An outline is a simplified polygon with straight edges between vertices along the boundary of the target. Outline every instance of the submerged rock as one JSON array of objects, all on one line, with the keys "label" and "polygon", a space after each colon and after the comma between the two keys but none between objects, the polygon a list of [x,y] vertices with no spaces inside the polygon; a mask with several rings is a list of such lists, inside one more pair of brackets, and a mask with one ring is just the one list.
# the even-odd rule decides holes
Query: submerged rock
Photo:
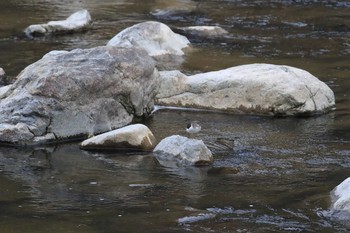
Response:
[{"label": "submerged rock", "polygon": [[153,151],[156,157],[160,164],[167,167],[186,166],[200,166],[207,165],[211,164],[213,159],[211,151],[205,145],[202,140],[192,139],[178,135],[174,135],[166,138],[161,141],[156,147]]},{"label": "submerged rock", "polygon": [[134,117],[147,116],[153,107],[153,100],[159,85],[159,76],[153,60],[144,50],[120,48],[102,46],[90,49],[78,49],[68,52],[63,52],[50,54],[24,69],[19,75],[16,82],[3,91],[0,101],[0,142],[14,144],[37,144],[63,140],[79,137],[86,137],[91,134],[97,134],[109,131],[129,124]]},{"label": "submerged rock", "polygon": [[[184,54],[183,49],[189,46],[189,42],[187,38],[181,35],[175,33],[166,25],[162,23],[151,21],[137,24],[131,27],[127,28],[119,33],[108,42],[106,46],[113,46],[130,48],[135,47],[145,49],[151,57],[152,56],[162,66],[167,67],[167,64],[175,63],[179,64],[183,61],[182,57]],[[165,63],[163,66],[161,63]]]},{"label": "submerged rock", "polygon": [[161,76],[161,87],[157,97],[157,104],[162,105],[221,110],[231,112],[239,112],[259,114],[282,115],[311,115],[324,113],[335,107],[335,99],[333,91],[324,83],[306,71],[289,66],[265,64],[249,64],[230,68],[218,71],[199,74],[191,76],[187,76],[178,71],[168,71],[160,72]]},{"label": "submerged rock", "polygon": [[331,209],[334,210],[350,211],[350,177],[349,177],[336,187],[332,190],[331,194],[332,204]]},{"label": "submerged rock", "polygon": [[118,129],[105,133],[95,136],[86,140],[81,143],[81,148],[87,150],[140,150],[145,151],[152,150],[154,147],[156,142],[155,138],[153,134],[148,127],[142,124],[134,124]]},{"label": "submerged rock", "polygon": [[29,37],[42,36],[46,34],[57,33],[65,33],[75,31],[80,31],[86,28],[91,22],[91,17],[88,11],[84,9],[79,11],[78,11],[71,15],[65,20],[55,21],[51,21],[45,24],[41,24],[31,25],[24,30],[25,34]]},{"label": "submerged rock", "polygon": [[180,32],[179,33],[186,35],[186,36],[197,37],[210,38],[208,39],[215,38],[221,38],[226,36],[229,34],[228,31],[227,31],[221,27],[217,26],[191,26],[187,27],[183,27],[176,29]]},{"label": "submerged rock", "polygon": [[151,15],[155,16],[155,17],[163,19],[170,19],[178,17],[182,15],[186,15],[191,13],[192,12],[197,9],[197,3],[191,0],[169,0],[165,1],[161,0],[155,0],[152,8]]}]

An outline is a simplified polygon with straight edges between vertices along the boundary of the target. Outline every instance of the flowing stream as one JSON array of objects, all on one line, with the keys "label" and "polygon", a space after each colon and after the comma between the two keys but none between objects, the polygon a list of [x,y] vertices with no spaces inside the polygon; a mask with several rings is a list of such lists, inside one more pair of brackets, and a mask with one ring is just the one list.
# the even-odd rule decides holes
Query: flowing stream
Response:
[{"label": "flowing stream", "polygon": [[[231,33],[224,38],[191,38],[192,49],[179,69],[188,74],[212,71],[248,63],[268,63],[294,66],[308,71],[330,86],[336,95],[336,110],[326,115],[306,118],[276,118],[264,116],[238,115],[192,110],[160,109],[144,122],[152,131],[158,140],[174,134],[186,135],[185,126],[189,120],[201,121],[202,131],[194,137],[213,145],[219,140],[234,141],[233,150],[213,148],[215,161],[212,167],[177,169],[170,169],[160,166],[151,154],[94,153],[81,151],[77,143],[31,149],[18,149],[1,147],[0,166],[0,232],[74,233],[147,232],[346,232],[350,230],[349,221],[338,221],[330,211],[330,191],[350,174],[350,3],[346,1],[311,1],[273,0],[269,1],[215,0],[166,0],[83,0],[77,1],[59,0],[0,0],[0,66],[6,71],[9,80],[13,80],[19,72],[51,50],[87,48],[103,45],[122,29],[143,21],[156,20],[167,24],[172,28],[197,25],[219,25]],[[88,9],[94,21],[91,29],[83,33],[44,37],[31,40],[24,37],[22,31],[31,24],[63,19],[81,8]]]}]

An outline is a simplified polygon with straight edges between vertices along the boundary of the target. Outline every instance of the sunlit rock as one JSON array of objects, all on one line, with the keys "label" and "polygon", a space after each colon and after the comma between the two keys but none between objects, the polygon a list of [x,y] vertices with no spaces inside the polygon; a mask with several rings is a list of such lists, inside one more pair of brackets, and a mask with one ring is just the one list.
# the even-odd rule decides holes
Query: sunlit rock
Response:
[{"label": "sunlit rock", "polygon": [[79,31],[83,30],[89,26],[91,22],[91,17],[88,11],[84,9],[76,12],[67,18],[68,19],[57,21],[51,21],[45,24],[41,24],[31,25],[24,30],[25,34],[29,37],[41,36],[46,34],[57,33],[65,33],[75,31]]},{"label": "sunlit rock", "polygon": [[108,46],[113,46],[130,48],[135,47],[145,49],[148,53],[151,56],[159,63],[165,63],[160,65],[167,67],[167,64],[175,63],[179,64],[183,61],[182,57],[184,53],[183,49],[189,46],[189,42],[187,38],[181,35],[175,33],[166,25],[162,23],[151,21],[139,23],[120,32],[107,43]]},{"label": "sunlit rock", "polygon": [[179,28],[178,27],[179,33],[186,35],[186,36],[197,37],[210,38],[208,39],[215,38],[219,38],[227,36],[229,34],[228,31],[219,26],[191,26],[187,27],[183,27]]},{"label": "sunlit rock", "polygon": [[142,124],[135,124],[131,125],[105,133],[95,136],[86,140],[81,143],[81,148],[87,150],[140,150],[144,151],[151,150],[155,147],[156,140],[153,134],[148,127]]},{"label": "sunlit rock", "polygon": [[331,209],[336,210],[341,210],[350,211],[350,177],[334,188],[332,192],[331,191],[332,204]]},{"label": "sunlit rock", "polygon": [[3,91],[0,101],[0,142],[18,144],[32,144],[63,140],[79,137],[86,137],[91,134],[97,134],[109,131],[130,124],[134,117],[140,117],[149,115],[153,107],[153,100],[159,86],[159,76],[153,60],[144,50],[120,48],[105,46],[88,49],[77,49],[73,51],[48,55],[24,69],[19,75],[16,82]]},{"label": "sunlit rock", "polygon": [[311,115],[324,113],[335,107],[335,99],[333,91],[324,83],[306,71],[289,66],[265,64],[249,64],[230,68],[223,70],[187,76],[178,71],[168,71],[160,72],[161,76],[161,87],[157,97],[157,104],[168,106],[176,106],[207,109],[212,109],[233,112],[240,112],[258,114],[283,115]]},{"label": "sunlit rock", "polygon": [[182,166],[198,166],[207,165],[211,164],[213,159],[211,151],[207,147],[202,140],[192,139],[178,135],[174,135],[164,139],[158,144],[154,150],[155,155],[160,164],[167,167]]}]

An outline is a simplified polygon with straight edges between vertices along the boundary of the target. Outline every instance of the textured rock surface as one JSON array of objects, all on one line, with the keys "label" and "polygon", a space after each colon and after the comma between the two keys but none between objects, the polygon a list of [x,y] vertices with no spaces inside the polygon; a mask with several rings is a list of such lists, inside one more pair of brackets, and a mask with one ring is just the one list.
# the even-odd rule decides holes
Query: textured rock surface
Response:
[{"label": "textured rock surface", "polygon": [[349,177],[340,184],[331,192],[332,204],[331,209],[336,210],[341,210],[350,211],[350,177]]},{"label": "textured rock surface", "polygon": [[87,150],[91,149],[96,150],[102,149],[101,150],[107,149],[112,150],[122,150],[126,149],[131,150],[142,150],[146,151],[148,150],[152,150],[155,146],[156,141],[154,136],[147,126],[140,124],[131,125],[105,133],[95,136],[86,140],[81,143],[81,148]]},{"label": "textured rock surface", "polygon": [[84,9],[74,13],[65,20],[55,21],[51,21],[45,24],[41,24],[31,25],[25,29],[25,33],[28,37],[32,37],[37,36],[53,33],[62,33],[75,31],[79,31],[85,29],[91,22],[91,17],[88,11]]},{"label": "textured rock surface", "polygon": [[333,91],[324,83],[309,73],[303,70],[288,66],[284,66],[267,64],[252,64],[234,67],[224,70],[199,74],[191,76],[187,76],[178,71],[168,71],[160,72],[162,81],[160,90],[157,96],[157,104],[162,105],[212,109],[235,112],[241,112],[259,114],[284,115],[308,115],[324,113],[335,107],[335,100]]},{"label": "textured rock surface", "polygon": [[138,117],[148,115],[153,107],[153,100],[159,86],[159,76],[152,58],[150,58],[144,50],[120,48],[103,46],[91,49],[79,49],[68,52],[63,52],[47,54],[40,60],[24,69],[19,75],[15,83],[2,91],[0,102],[0,142],[19,144],[43,143],[77,137],[85,137],[90,134],[96,134],[109,131],[129,124],[134,116]]},{"label": "textured rock surface", "polygon": [[198,166],[211,164],[213,159],[211,151],[207,147],[202,140],[192,139],[178,135],[174,135],[164,139],[158,144],[154,150],[154,153],[158,161],[164,166],[170,167],[179,166],[192,166],[196,165]]},{"label": "textured rock surface", "polygon": [[119,33],[108,42],[107,46],[131,47],[139,47],[145,49],[149,55],[154,57],[166,55],[176,55],[180,56],[184,55],[183,48],[187,47],[190,43],[186,37],[180,35],[175,33],[166,25],[162,23],[151,21],[148,22],[140,23],[126,29]]},{"label": "textured rock surface", "polygon": [[229,33],[224,29],[218,26],[191,26],[187,27],[182,27],[177,29],[180,31],[178,32],[187,36],[195,37],[214,38],[219,38],[227,36]]}]

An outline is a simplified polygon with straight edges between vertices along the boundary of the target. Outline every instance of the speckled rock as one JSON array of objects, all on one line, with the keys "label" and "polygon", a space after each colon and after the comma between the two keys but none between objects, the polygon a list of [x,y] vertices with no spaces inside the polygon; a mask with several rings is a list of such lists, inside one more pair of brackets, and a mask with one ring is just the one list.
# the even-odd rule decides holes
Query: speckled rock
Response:
[{"label": "speckled rock", "polygon": [[161,105],[209,109],[231,112],[240,112],[256,114],[264,114],[281,116],[288,115],[309,115],[326,113],[335,107],[335,99],[333,91],[324,83],[308,72],[303,70],[288,66],[267,64],[249,64],[230,68],[223,70],[187,76],[178,71],[166,71],[160,72],[161,78],[161,87],[157,97],[157,104]]},{"label": "speckled rock", "polygon": [[95,136],[86,140],[81,143],[81,149],[88,150],[138,150],[145,151],[152,150],[155,146],[156,141],[154,136],[147,126],[140,124],[135,124],[127,126],[105,133]]}]

